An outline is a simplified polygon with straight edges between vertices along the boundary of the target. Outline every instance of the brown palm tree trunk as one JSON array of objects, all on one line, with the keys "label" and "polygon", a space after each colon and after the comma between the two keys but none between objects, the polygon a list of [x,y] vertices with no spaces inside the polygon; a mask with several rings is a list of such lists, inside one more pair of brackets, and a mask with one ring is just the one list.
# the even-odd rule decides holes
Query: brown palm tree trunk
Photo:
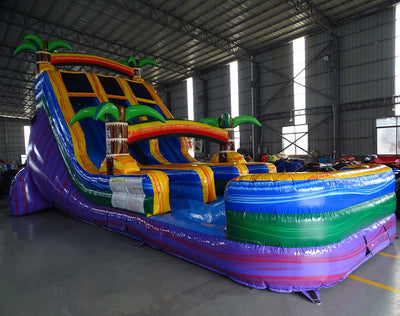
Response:
[{"label": "brown palm tree trunk", "polygon": [[137,67],[134,67],[134,77],[139,78],[141,78],[141,68]]},{"label": "brown palm tree trunk", "polygon": [[234,129],[233,127],[225,129],[228,131],[228,143],[222,144],[220,144],[219,161],[220,163],[224,163],[228,162],[228,152],[231,151],[235,151]]},{"label": "brown palm tree trunk", "polygon": [[50,64],[51,60],[51,54],[48,50],[48,43],[47,41],[43,41],[43,50],[39,51],[36,52],[36,73],[39,74],[40,72],[40,65],[46,63],[46,64]]},{"label": "brown palm tree trunk", "polygon": [[119,122],[114,122],[106,121],[105,125],[106,127],[106,151],[107,175],[114,175],[114,156],[121,154],[128,154],[127,136],[128,132],[128,124],[125,120],[125,107],[123,106],[117,105],[119,112]]}]

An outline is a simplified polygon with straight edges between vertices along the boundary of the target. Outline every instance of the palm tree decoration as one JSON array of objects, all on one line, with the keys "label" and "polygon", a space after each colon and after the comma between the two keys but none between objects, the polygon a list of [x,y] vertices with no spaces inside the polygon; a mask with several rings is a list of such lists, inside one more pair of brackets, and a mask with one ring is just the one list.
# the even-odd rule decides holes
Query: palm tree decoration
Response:
[{"label": "palm tree decoration", "polygon": [[152,59],[148,58],[144,58],[139,60],[139,58],[136,58],[132,56],[129,56],[126,60],[122,60],[119,62],[130,67],[134,68],[134,76],[140,78],[141,76],[141,68],[146,65],[153,65],[158,67],[159,66],[157,62],[156,62]]},{"label": "palm tree decoration", "polygon": [[135,118],[142,116],[149,116],[165,122],[164,117],[157,111],[148,106],[138,105],[126,107],[109,102],[103,102],[98,105],[84,108],[77,112],[72,118],[69,124],[72,125],[79,120],[90,117],[96,120],[101,120],[105,122],[106,136],[106,158],[107,174],[112,175],[114,174],[114,155],[128,154],[127,138],[128,134],[128,122]]},{"label": "palm tree decoration", "polygon": [[213,126],[222,128],[228,131],[228,139],[229,137],[228,143],[224,144],[220,144],[219,162],[228,162],[227,152],[235,151],[234,134],[234,128],[242,124],[247,123],[251,123],[261,127],[261,123],[255,118],[251,116],[247,115],[240,115],[234,118],[231,117],[229,113],[224,113],[218,118],[205,118],[199,121],[202,123],[205,123]]},{"label": "palm tree decoration", "polygon": [[24,42],[19,45],[15,50],[13,54],[16,55],[25,50],[36,52],[36,73],[40,73],[40,64],[50,64],[51,53],[55,53],[59,48],[66,48],[72,51],[72,47],[67,43],[61,40],[56,40],[48,42],[47,41],[43,41],[37,36],[33,34],[29,33],[24,36],[24,40],[26,40],[29,42]]}]

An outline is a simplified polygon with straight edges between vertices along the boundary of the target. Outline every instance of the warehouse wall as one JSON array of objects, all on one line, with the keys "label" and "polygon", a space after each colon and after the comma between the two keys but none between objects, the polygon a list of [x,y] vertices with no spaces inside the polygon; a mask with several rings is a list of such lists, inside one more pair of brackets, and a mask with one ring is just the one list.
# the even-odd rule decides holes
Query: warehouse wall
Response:
[{"label": "warehouse wall", "polygon": [[175,118],[187,118],[187,87],[186,80],[183,81],[173,86],[168,89],[169,97],[169,103],[171,104],[167,104],[167,101],[164,101],[167,106]]},{"label": "warehouse wall", "polygon": [[[222,113],[229,112],[230,114],[230,108],[231,104],[230,97],[230,72],[228,65],[217,69],[206,74],[201,78],[207,82],[208,90],[208,117],[218,118]],[[219,145],[214,143],[209,142],[209,152],[211,156],[219,151]],[[199,98],[198,93],[194,98],[197,102],[195,100],[195,107],[197,106]],[[196,117],[195,115],[195,120],[198,120],[204,117]]]},{"label": "warehouse wall", "polygon": [[294,124],[290,121],[290,112],[294,106],[292,76],[293,78],[292,61],[292,45],[288,44],[261,54],[256,56],[256,61],[258,65],[259,73],[259,84],[257,87],[259,90],[259,100],[257,108],[257,115],[263,126],[261,139],[255,140],[261,144],[261,153],[276,153],[280,151],[282,147],[282,140],[280,135],[282,131],[282,126],[286,126]]},{"label": "warehouse wall", "polygon": [[394,91],[394,83],[393,79],[394,71],[394,49],[395,9],[385,11],[348,24],[338,29],[338,33],[340,38],[340,59],[341,103],[346,103],[385,97],[393,95]]},{"label": "warehouse wall", "polygon": [[[337,40],[326,32],[306,37],[307,91],[307,123],[309,127],[309,151],[317,150],[323,155],[331,155],[335,149],[338,154],[350,154],[360,157],[376,152],[376,139],[375,122],[376,118],[393,116],[394,72],[394,40],[395,8],[346,24],[336,29]],[[253,101],[255,115],[262,123],[262,129],[255,128],[255,147],[259,154],[266,152],[277,153],[282,149],[281,131],[283,126],[293,125],[290,113],[293,108],[292,59],[292,47],[290,43],[276,48],[258,52],[255,56],[255,81],[251,81],[251,64],[249,60],[239,60],[239,92],[240,114],[251,115]],[[218,117],[225,112],[230,112],[230,89],[229,66],[225,65],[194,78],[194,93],[195,121],[207,117]],[[20,155],[24,153],[23,122],[4,120],[0,122],[0,158],[19,161]],[[187,118],[187,105],[186,80],[169,87],[160,93],[161,97],[176,118]],[[251,124],[241,125],[241,146],[248,151],[252,151],[253,134]],[[218,145],[212,143],[204,148],[212,155],[218,151]],[[340,146],[335,148],[335,137],[340,137]],[[340,111],[336,117],[334,109],[340,102]]]},{"label": "warehouse wall", "polygon": [[[255,100],[258,100],[259,96],[255,87],[256,82],[258,82],[258,69],[253,70],[254,73],[252,78],[251,61],[241,61],[238,63],[239,79],[239,115],[248,115],[255,116],[256,106]],[[253,144],[253,139],[258,140],[261,134],[261,128],[254,126],[251,124],[243,124],[239,126],[240,132],[240,142],[241,146],[250,156],[254,157],[252,142]],[[254,147],[255,151],[258,150]],[[254,134],[252,133],[254,128]],[[252,92],[254,95],[253,97]]]},{"label": "warehouse wall", "polygon": [[[218,118],[223,112],[230,112],[230,87],[229,66],[225,66],[217,69],[206,74],[200,78],[194,78],[193,84],[194,102],[194,119],[198,121],[206,117],[213,117]],[[175,118],[187,118],[187,91],[186,80],[168,88],[168,92],[170,95],[170,103],[169,107]],[[207,146],[205,146],[207,153],[214,154],[219,151],[219,146],[220,145],[208,142]]]},{"label": "warehouse wall", "polygon": [[7,161],[14,161],[18,164],[22,163],[21,162],[21,154],[25,154],[24,131],[24,125],[30,125],[29,121],[8,120],[4,119],[0,119],[0,159]]},{"label": "warehouse wall", "polygon": [[[306,37],[306,47],[307,123],[309,127],[309,151],[318,150],[321,155],[332,155],[336,149],[336,155],[351,154],[361,158],[376,151],[375,118],[394,116],[392,98],[394,91],[394,34],[395,10],[393,8],[344,25],[335,30],[336,38],[326,32]],[[281,131],[283,126],[293,125],[290,113],[293,108],[292,59],[292,44],[288,44],[261,52],[255,56],[256,68],[255,82],[251,83],[250,60],[239,61],[239,88],[240,114],[251,114],[253,100],[255,100],[255,115],[263,123],[262,131],[256,129],[255,143],[259,154],[264,152],[277,153],[282,149]],[[208,117],[216,117],[230,109],[229,66],[224,66],[203,75],[195,81],[195,120],[202,119],[204,112],[204,94],[208,103]],[[169,88],[171,94],[172,112],[178,117],[184,101],[175,106],[172,100],[186,98],[186,85],[179,84]],[[252,148],[252,132],[251,125],[242,125],[241,130],[241,146],[250,152]],[[210,145],[211,154],[218,150],[218,146]],[[335,146],[335,137],[340,137],[339,146]],[[339,103],[339,113],[334,113]],[[254,88],[255,97],[252,93],[252,84]],[[205,85],[207,93],[202,91]]]},{"label": "warehouse wall", "polygon": [[337,58],[338,50],[334,48],[340,40],[335,43],[336,39],[327,33],[320,33],[320,34],[306,38],[306,63],[308,66],[306,70],[307,78],[306,77],[307,93],[307,122],[309,125],[309,152],[316,150],[322,155],[333,155],[336,150],[334,138],[334,134],[336,134],[334,120],[334,105],[338,103],[339,86],[338,77],[334,73],[339,71],[339,66]]},{"label": "warehouse wall", "polygon": [[343,153],[352,153],[362,156],[376,152],[376,143],[375,118],[394,116],[392,100],[394,93],[394,50],[395,8],[373,15],[339,28],[340,42],[340,96],[342,105],[341,120],[341,136]]},{"label": "warehouse wall", "polygon": [[[337,29],[337,51],[334,37],[327,33],[322,33],[306,38],[307,108],[307,122],[309,126],[309,151],[317,150],[323,155],[332,154],[336,149],[337,155],[346,154],[353,154],[361,158],[376,151],[375,118],[393,116],[392,107],[392,96],[394,92],[394,8],[359,20],[343,26]],[[274,70],[286,69],[285,74],[291,76],[291,45],[289,44],[266,54],[278,56],[269,61],[269,66]],[[293,85],[289,84],[283,92],[269,104],[280,104],[281,111],[289,111],[293,107],[292,103],[293,97],[292,91]],[[275,124],[275,130],[280,130],[280,126],[291,125],[286,119],[279,119],[278,110],[271,105],[267,111],[271,118],[277,117],[273,123],[268,122],[268,117],[263,117],[263,126],[270,126]],[[272,140],[267,139],[269,133],[263,132],[263,148],[272,152],[279,151],[280,139],[275,131]],[[271,96],[274,92],[274,85],[270,83],[263,85],[263,75],[260,79],[261,89],[261,105],[264,94]],[[341,105],[339,117],[335,117],[339,122],[339,130],[335,131],[334,116],[334,106],[339,101]],[[340,138],[340,148],[335,148],[334,135]],[[260,54],[257,58],[261,63],[262,74],[263,61]],[[282,85],[282,81],[277,78],[272,82]]]}]

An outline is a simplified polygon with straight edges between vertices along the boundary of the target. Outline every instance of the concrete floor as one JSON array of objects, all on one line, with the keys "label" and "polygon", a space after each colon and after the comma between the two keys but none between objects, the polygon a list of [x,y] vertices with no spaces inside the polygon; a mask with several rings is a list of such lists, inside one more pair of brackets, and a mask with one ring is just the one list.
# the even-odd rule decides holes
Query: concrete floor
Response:
[{"label": "concrete floor", "polygon": [[[147,246],[135,247],[136,241],[125,236],[78,221],[56,210],[47,210],[29,216],[13,217],[8,207],[8,201],[3,199],[0,203],[0,315],[114,315],[232,315],[352,315],[400,315],[400,242],[397,238],[395,243],[357,269],[352,275],[364,278],[360,281],[349,278],[333,287],[320,290],[322,305],[314,305],[300,293],[280,294],[265,290],[256,290],[243,286],[215,273]],[[372,286],[367,281],[378,282]]]}]

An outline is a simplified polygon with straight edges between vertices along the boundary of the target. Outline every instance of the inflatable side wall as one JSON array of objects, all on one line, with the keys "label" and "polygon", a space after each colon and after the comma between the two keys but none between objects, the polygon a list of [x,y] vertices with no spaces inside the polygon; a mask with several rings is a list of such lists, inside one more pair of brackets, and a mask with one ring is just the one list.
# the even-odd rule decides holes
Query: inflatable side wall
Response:
[{"label": "inflatable side wall", "polygon": [[336,243],[367,226],[394,213],[396,208],[395,179],[393,172],[388,166],[377,166],[370,169],[354,169],[350,171],[340,171],[328,173],[294,173],[251,175],[239,177],[230,182],[226,190],[225,199],[227,231],[227,238],[238,241],[249,243],[281,247],[316,247]]}]

